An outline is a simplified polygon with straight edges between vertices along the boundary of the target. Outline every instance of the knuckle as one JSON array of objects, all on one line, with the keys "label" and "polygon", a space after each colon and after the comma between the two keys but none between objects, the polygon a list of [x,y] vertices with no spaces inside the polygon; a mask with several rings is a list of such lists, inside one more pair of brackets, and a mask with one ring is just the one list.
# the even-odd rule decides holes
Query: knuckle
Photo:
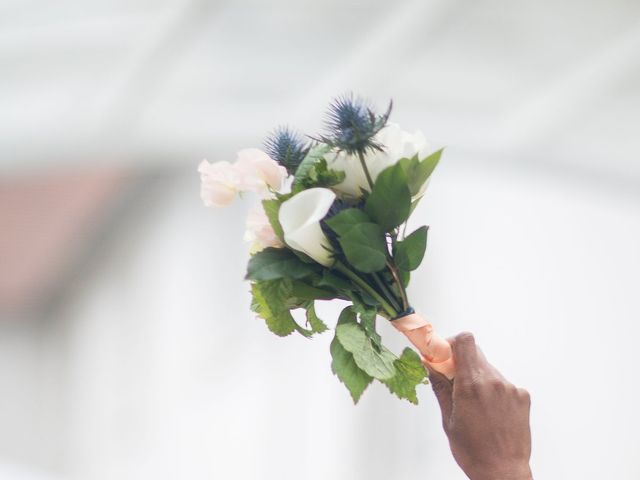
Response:
[{"label": "knuckle", "polygon": [[524,402],[524,403],[529,404],[531,403],[531,397],[529,392],[525,389],[521,388],[517,388],[517,392],[518,398]]},{"label": "knuckle", "polygon": [[455,341],[460,343],[463,344],[470,344],[475,342],[475,340],[474,335],[470,332],[465,332],[467,331],[459,333],[455,338]]},{"label": "knuckle", "polygon": [[504,392],[506,391],[508,387],[506,383],[502,380],[498,378],[490,378],[487,382],[488,386],[494,391],[500,392]]}]

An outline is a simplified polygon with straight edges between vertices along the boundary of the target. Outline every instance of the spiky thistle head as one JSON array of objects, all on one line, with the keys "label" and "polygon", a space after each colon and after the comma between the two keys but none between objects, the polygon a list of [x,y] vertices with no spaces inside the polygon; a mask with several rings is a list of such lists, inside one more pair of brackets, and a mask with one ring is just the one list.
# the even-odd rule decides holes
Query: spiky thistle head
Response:
[{"label": "spiky thistle head", "polygon": [[376,113],[366,100],[349,93],[337,98],[330,104],[326,119],[326,126],[329,134],[320,138],[323,142],[350,154],[365,153],[369,150],[382,150],[383,146],[374,140],[375,135],[386,125],[392,108],[391,100],[386,112],[381,115]]},{"label": "spiky thistle head", "polygon": [[267,137],[264,143],[265,150],[268,155],[286,168],[289,174],[294,174],[297,168],[307,154],[309,149],[309,144],[305,143],[302,137],[290,128],[286,127],[279,127]]}]

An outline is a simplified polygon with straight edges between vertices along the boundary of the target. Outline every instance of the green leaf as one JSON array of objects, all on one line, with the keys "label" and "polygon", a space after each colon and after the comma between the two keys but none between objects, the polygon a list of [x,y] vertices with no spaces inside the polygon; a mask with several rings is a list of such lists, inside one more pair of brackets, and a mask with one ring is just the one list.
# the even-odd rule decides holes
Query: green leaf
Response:
[{"label": "green leaf", "polygon": [[330,346],[330,350],[332,358],[332,362],[331,367],[333,372],[338,378],[348,389],[355,405],[357,404],[362,394],[370,383],[372,382],[373,378],[360,368],[359,368],[354,359],[352,354],[343,347],[336,336],[332,341]]},{"label": "green leaf", "polygon": [[279,221],[279,212],[281,201],[277,199],[267,199],[262,201],[262,205],[266,215],[277,237],[284,243],[284,235],[283,230]]},{"label": "green leaf", "polygon": [[335,232],[339,235],[343,235],[350,231],[355,226],[364,223],[371,223],[371,220],[366,213],[359,209],[355,208],[348,208],[341,211],[332,217],[326,220],[326,224]]},{"label": "green leaf", "polygon": [[420,161],[417,156],[410,158],[406,158],[400,159],[398,163],[404,171],[408,180],[408,186],[412,197],[418,194],[424,184],[430,176],[437,165],[440,159],[443,149],[440,149],[424,159]]},{"label": "green leaf", "polygon": [[410,348],[405,348],[400,358],[396,359],[394,363],[396,374],[392,377],[383,381],[390,391],[401,399],[405,399],[414,404],[418,404],[416,389],[418,384],[426,383],[427,374],[418,354]]},{"label": "green leaf", "polygon": [[361,223],[355,225],[344,234],[339,236],[338,239],[343,252],[349,263],[358,270],[365,273],[377,272],[385,268],[388,251],[385,239],[384,234],[378,225],[373,223]]},{"label": "green leaf", "polygon": [[331,288],[341,293],[346,293],[350,292],[353,288],[352,284],[346,279],[339,275],[328,270],[323,270],[321,279],[315,284],[319,287]]},{"label": "green leaf", "polygon": [[320,144],[308,150],[309,151],[296,170],[294,177],[293,190],[295,190],[302,185],[309,175],[312,168],[319,160],[324,159],[324,157],[331,149],[331,147],[325,144]]},{"label": "green leaf", "polygon": [[306,173],[305,177],[299,180],[294,186],[293,192],[298,192],[302,190],[314,187],[322,187],[327,188],[339,184],[344,180],[346,175],[345,172],[329,169],[327,162],[324,158],[320,158],[312,165]]},{"label": "green leaf", "polygon": [[325,289],[318,288],[301,281],[292,280],[290,283],[290,288],[289,292],[291,307],[296,307],[309,301],[320,299],[325,300],[330,300],[336,298],[336,294],[335,293]]},{"label": "green leaf", "polygon": [[253,281],[259,281],[272,280],[280,278],[289,278],[298,279],[303,278],[315,272],[315,265],[302,262],[294,253],[287,249],[269,247],[255,254],[250,258],[246,278]]},{"label": "green leaf", "polygon": [[399,271],[400,275],[402,284],[406,290],[410,282],[410,271],[401,270]]},{"label": "green leaf", "polygon": [[439,149],[439,150],[433,153],[424,159],[420,161],[419,166],[416,172],[415,171],[416,178],[415,180],[419,183],[418,192],[425,181],[429,178],[439,162],[443,151],[443,149]]},{"label": "green leaf", "polygon": [[298,326],[287,307],[285,306],[286,292],[282,287],[282,281],[272,281],[253,283],[251,289],[253,297],[251,308],[257,315],[264,319],[269,329],[278,336],[286,336],[292,333]]},{"label": "green leaf", "polygon": [[340,343],[346,350],[352,354],[356,364],[369,375],[379,380],[385,380],[393,377],[396,373],[394,365],[395,356],[388,350],[384,347],[376,348],[362,326],[356,322],[356,314],[352,307],[348,307],[343,310],[340,316],[336,330],[336,335]]},{"label": "green leaf", "polygon": [[369,273],[381,270],[385,267],[388,252],[384,234],[380,228],[361,210],[354,208],[348,208],[340,212],[326,221],[327,225],[338,234],[338,240],[349,263],[359,271]]},{"label": "green leaf", "polygon": [[357,312],[360,319],[360,323],[364,329],[367,335],[378,349],[382,346],[380,335],[376,332],[376,323],[377,309],[362,302],[356,297],[352,298],[354,309]]},{"label": "green leaf", "polygon": [[322,333],[328,330],[327,325],[317,316],[313,302],[308,307],[306,311],[306,318],[309,325],[314,333]]},{"label": "green leaf", "polygon": [[422,226],[410,234],[403,240],[396,243],[394,251],[394,259],[397,265],[401,270],[408,271],[412,271],[418,268],[424,257],[427,243],[427,239],[428,227]]},{"label": "green leaf", "polygon": [[385,232],[391,231],[396,227],[406,221],[410,213],[411,201],[411,196],[405,172],[400,164],[396,164],[385,169],[379,174],[370,195],[367,199],[365,206],[365,211],[381,228]]}]

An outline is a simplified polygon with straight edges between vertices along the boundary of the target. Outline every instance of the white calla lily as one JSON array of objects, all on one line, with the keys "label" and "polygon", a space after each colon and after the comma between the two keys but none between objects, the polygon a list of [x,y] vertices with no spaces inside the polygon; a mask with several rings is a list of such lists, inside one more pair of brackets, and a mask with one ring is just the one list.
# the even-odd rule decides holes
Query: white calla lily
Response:
[{"label": "white calla lily", "polygon": [[[374,182],[383,170],[396,163],[402,158],[410,158],[417,154],[421,159],[429,154],[429,146],[422,132],[418,131],[412,134],[401,129],[399,125],[394,123],[388,123],[375,137],[375,141],[383,146],[384,150],[367,153],[365,160],[371,177]],[[344,152],[337,153],[333,152],[325,156],[329,167],[334,170],[345,172],[345,180],[333,188],[350,196],[357,197],[361,196],[362,190],[371,191],[360,162],[356,156],[349,155]]]},{"label": "white calla lily", "polygon": [[299,193],[282,203],[279,212],[279,220],[283,230],[285,243],[292,248],[306,254],[319,263],[325,266],[329,266],[333,264],[331,245],[321,228],[320,221],[326,216],[336,197],[334,192],[325,188],[310,188]]}]

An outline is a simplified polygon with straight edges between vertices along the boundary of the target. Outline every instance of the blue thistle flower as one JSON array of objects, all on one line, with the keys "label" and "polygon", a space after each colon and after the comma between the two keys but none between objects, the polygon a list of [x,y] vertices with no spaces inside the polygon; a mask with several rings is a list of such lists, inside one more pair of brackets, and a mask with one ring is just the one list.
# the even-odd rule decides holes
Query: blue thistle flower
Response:
[{"label": "blue thistle flower", "polygon": [[337,98],[330,104],[327,114],[326,124],[329,135],[321,137],[321,141],[338,149],[351,154],[363,154],[368,150],[382,150],[383,146],[374,141],[374,137],[387,123],[392,107],[391,100],[387,110],[382,116],[376,113],[365,100],[352,94],[348,94]]},{"label": "blue thistle flower", "polygon": [[299,165],[308,153],[309,147],[302,139],[302,137],[288,127],[279,127],[272,133],[267,138],[264,143],[265,150],[268,155],[286,168],[289,174],[294,174]]}]

